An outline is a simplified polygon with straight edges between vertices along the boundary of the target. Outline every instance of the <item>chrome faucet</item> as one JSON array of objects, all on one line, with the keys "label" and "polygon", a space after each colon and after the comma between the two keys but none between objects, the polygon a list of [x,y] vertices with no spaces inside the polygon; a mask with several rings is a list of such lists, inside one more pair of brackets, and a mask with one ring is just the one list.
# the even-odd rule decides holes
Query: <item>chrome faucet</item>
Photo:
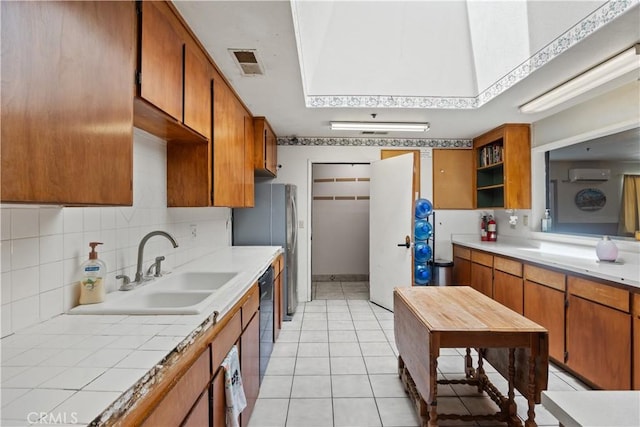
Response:
[{"label": "chrome faucet", "polygon": [[143,264],[144,249],[146,242],[152,237],[158,235],[166,237],[172,244],[174,248],[178,247],[176,240],[168,233],[160,230],[156,230],[149,233],[142,238],[139,244],[138,251],[137,261],[137,265],[135,277],[135,283],[140,284],[145,281],[143,271],[142,262]]}]

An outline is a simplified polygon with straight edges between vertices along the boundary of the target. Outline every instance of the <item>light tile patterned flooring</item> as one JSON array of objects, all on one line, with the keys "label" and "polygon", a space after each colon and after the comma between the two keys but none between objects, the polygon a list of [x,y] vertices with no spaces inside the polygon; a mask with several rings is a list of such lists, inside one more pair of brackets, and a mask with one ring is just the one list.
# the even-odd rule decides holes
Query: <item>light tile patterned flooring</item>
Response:
[{"label": "light tile patterned flooring", "polygon": [[[395,345],[392,313],[368,301],[368,284],[364,282],[324,282],[312,284],[313,301],[298,306],[298,310],[292,321],[284,323],[267,369],[255,409],[250,421],[249,427],[300,427],[419,426],[419,420],[397,375],[397,350]],[[440,412],[481,414],[495,412],[496,407],[486,395],[480,394],[472,387],[461,385],[438,386],[438,406]],[[444,349],[438,361],[439,374],[446,378],[464,378],[464,349]],[[549,390],[563,390],[586,389],[584,385],[570,375],[551,364],[549,379]],[[541,406],[536,405],[536,420],[539,426],[558,426],[558,421]],[[506,391],[506,382],[490,365],[485,364],[487,374],[501,391]],[[451,421],[440,421],[441,426],[459,425],[486,426],[506,424]],[[518,414],[526,418],[526,400],[517,394]]]}]

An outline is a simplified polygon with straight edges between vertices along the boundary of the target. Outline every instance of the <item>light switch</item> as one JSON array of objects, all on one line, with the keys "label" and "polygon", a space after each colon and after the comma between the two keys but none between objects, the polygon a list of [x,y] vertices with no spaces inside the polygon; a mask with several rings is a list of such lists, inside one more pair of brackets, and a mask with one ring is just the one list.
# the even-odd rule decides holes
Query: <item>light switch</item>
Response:
[{"label": "light switch", "polygon": [[298,227],[299,229],[303,229],[304,227],[304,222],[303,220],[299,220],[298,223]]}]

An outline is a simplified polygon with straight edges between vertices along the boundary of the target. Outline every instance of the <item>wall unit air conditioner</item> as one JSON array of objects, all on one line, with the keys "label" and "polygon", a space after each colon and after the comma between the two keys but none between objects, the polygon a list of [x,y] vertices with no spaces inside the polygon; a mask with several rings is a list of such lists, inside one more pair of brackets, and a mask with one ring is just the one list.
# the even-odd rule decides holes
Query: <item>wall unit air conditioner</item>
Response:
[{"label": "wall unit air conditioner", "polygon": [[568,177],[570,182],[592,181],[605,181],[609,180],[610,176],[610,169],[569,169],[568,173]]}]

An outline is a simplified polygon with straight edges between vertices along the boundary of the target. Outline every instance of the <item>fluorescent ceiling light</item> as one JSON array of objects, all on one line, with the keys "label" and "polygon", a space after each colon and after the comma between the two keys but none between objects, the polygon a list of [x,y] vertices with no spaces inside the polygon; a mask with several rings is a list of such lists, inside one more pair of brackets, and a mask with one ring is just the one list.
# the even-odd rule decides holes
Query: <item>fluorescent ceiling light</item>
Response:
[{"label": "fluorescent ceiling light", "polygon": [[604,84],[612,80],[636,69],[640,68],[640,44],[637,44],[629,49],[587,71],[520,107],[520,112],[525,113],[535,113],[543,111],[553,107]]},{"label": "fluorescent ceiling light", "polygon": [[331,121],[331,130],[342,130],[365,131],[389,131],[412,132],[424,132],[428,131],[430,127],[429,123],[395,122],[339,122]]}]

